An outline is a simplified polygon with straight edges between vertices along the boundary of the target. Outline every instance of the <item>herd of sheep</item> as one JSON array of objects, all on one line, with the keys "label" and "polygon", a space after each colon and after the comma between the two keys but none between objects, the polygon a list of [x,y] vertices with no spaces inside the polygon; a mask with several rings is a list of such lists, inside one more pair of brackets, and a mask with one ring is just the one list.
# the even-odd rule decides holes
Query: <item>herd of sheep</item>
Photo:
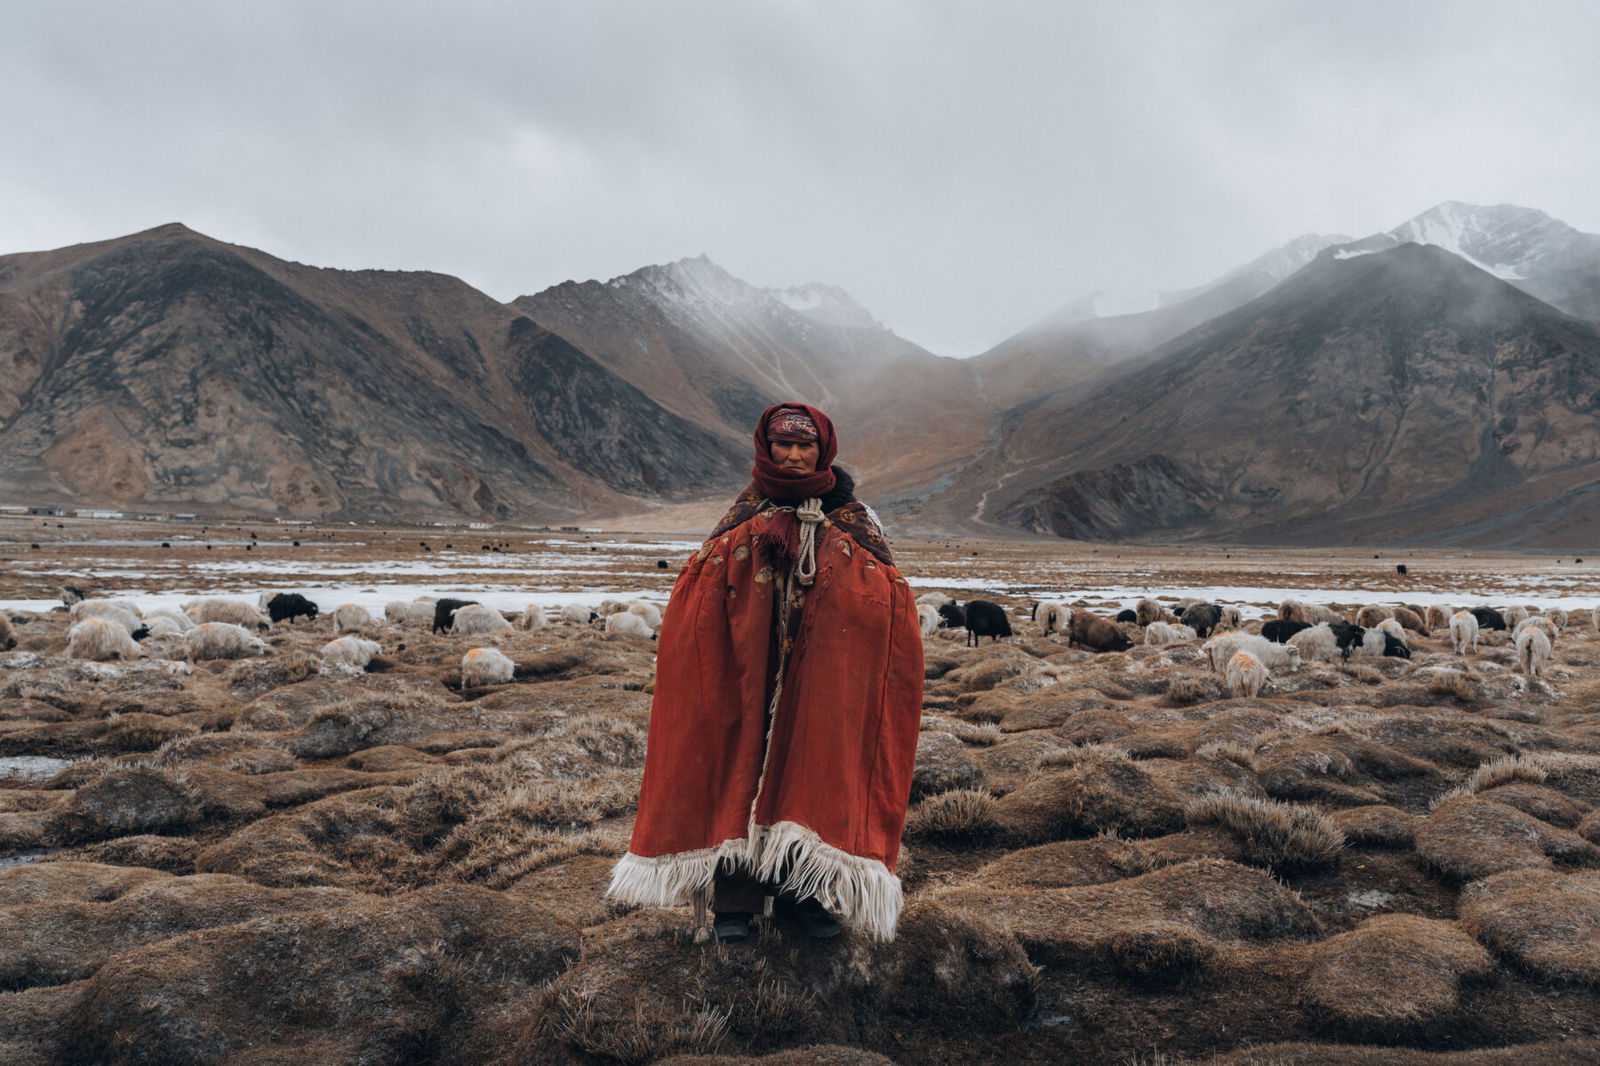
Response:
[{"label": "herd of sheep", "polygon": [[[1480,632],[1506,631],[1515,649],[1519,670],[1530,678],[1543,677],[1551,660],[1555,639],[1573,622],[1567,611],[1557,608],[1540,613],[1526,607],[1453,609],[1438,607],[1366,605],[1352,619],[1331,608],[1290,599],[1278,606],[1276,617],[1245,623],[1238,608],[1190,599],[1179,600],[1170,611],[1155,599],[1148,598],[1108,619],[1057,601],[1035,601],[1028,615],[1041,635],[1064,634],[1069,645],[1097,652],[1127,651],[1137,640],[1156,646],[1206,640],[1201,649],[1211,671],[1223,676],[1232,696],[1256,697],[1274,673],[1295,672],[1305,663],[1357,657],[1411,657],[1411,636],[1446,630],[1456,655],[1476,653]],[[969,643],[985,635],[993,640],[1013,634],[1005,609],[989,601],[973,600],[963,604],[944,593],[932,592],[918,596],[919,616],[925,638],[944,631],[965,630]],[[1600,634],[1600,606],[1585,618]]]},{"label": "herd of sheep", "polygon": [[[257,604],[226,598],[199,598],[179,606],[142,609],[131,600],[87,598],[76,587],[62,586],[62,597],[70,612],[67,653],[70,657],[92,661],[127,660],[149,657],[190,661],[239,659],[269,654],[270,646],[260,635],[273,627],[318,619],[321,612],[317,604],[297,593],[263,593]],[[383,623],[434,632],[494,638],[520,630],[537,631],[548,625],[602,626],[606,633],[652,640],[661,622],[661,609],[651,602],[606,600],[596,608],[574,603],[558,608],[553,623],[543,606],[531,604],[512,621],[496,609],[468,600],[423,596],[414,601],[392,601],[385,606]],[[343,602],[328,615],[335,636],[319,649],[324,665],[365,670],[384,650],[376,639],[381,624],[361,605]],[[462,686],[472,688],[508,682],[515,676],[515,663],[496,647],[474,647],[462,659]],[[7,619],[0,615],[0,649],[16,644]]]}]

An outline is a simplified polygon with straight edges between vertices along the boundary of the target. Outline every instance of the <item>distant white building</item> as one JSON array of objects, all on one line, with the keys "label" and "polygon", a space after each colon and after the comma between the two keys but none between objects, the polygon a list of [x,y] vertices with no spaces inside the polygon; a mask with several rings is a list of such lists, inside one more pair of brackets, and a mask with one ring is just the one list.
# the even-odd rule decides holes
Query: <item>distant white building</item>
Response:
[{"label": "distant white building", "polygon": [[111,519],[121,519],[125,517],[124,513],[119,511],[98,509],[79,509],[74,511],[74,516],[80,518]]}]

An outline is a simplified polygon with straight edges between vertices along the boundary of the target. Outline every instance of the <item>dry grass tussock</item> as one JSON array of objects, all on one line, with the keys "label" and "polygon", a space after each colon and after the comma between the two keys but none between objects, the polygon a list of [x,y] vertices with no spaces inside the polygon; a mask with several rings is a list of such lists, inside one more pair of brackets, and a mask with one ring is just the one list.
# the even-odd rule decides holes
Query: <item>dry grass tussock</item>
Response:
[{"label": "dry grass tussock", "polygon": [[1344,835],[1329,815],[1305,806],[1236,795],[1211,795],[1186,804],[1184,812],[1189,826],[1220,825],[1238,837],[1250,861],[1280,872],[1327,867],[1336,864],[1345,844]]},{"label": "dry grass tussock", "polygon": [[914,840],[927,840],[947,844],[973,844],[986,840],[996,830],[995,799],[988,791],[973,789],[960,789],[940,793],[923,800],[908,811],[904,832],[907,838]]}]

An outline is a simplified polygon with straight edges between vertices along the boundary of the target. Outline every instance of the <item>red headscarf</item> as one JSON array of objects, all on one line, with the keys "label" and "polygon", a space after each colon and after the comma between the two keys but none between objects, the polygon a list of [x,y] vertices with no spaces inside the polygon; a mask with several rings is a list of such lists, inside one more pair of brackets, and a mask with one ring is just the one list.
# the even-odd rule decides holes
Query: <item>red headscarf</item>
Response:
[{"label": "red headscarf", "polygon": [[[830,468],[837,454],[837,440],[831,420],[818,409],[805,404],[787,403],[768,408],[759,419],[754,435],[755,463],[752,472],[754,485],[761,494],[778,504],[793,506],[813,497],[822,497],[836,486],[836,477]],[[803,411],[816,426],[819,452],[816,470],[805,473],[783,469],[771,459],[768,437],[768,427],[774,416],[787,409]],[[757,541],[764,557],[782,572],[790,570],[798,553],[799,523],[792,508],[777,513]]]},{"label": "red headscarf", "polygon": [[[797,403],[785,403],[768,408],[759,419],[754,435],[755,461],[752,474],[755,485],[763,495],[779,504],[795,504],[812,497],[821,497],[834,488],[836,480],[831,467],[839,449],[832,421],[817,408]],[[786,409],[802,410],[815,424],[818,434],[819,457],[816,470],[808,473],[785,470],[772,460],[767,433],[769,424],[774,416]]]}]

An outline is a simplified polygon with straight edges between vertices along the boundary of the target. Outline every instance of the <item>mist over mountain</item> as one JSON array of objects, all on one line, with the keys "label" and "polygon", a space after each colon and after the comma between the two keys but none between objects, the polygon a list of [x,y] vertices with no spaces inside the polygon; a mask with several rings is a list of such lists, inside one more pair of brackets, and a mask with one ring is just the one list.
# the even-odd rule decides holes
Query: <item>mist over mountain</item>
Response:
[{"label": "mist over mountain", "polygon": [[1600,515],[1600,250],[1600,240],[1531,209],[1446,203],[1372,238],[1306,235],[1189,291],[1079,299],[974,360],[944,359],[896,335],[841,289],[824,284],[764,290],[701,257],[646,267],[608,281],[570,281],[503,304],[445,274],[332,270],[291,263],[172,224],[123,238],[0,259],[0,495],[24,503],[350,519],[566,522],[725,499],[747,481],[751,425],[765,406],[790,399],[818,404],[836,419],[845,463],[894,531],[945,534],[1039,533],[1080,538],[1298,543],[1421,541],[1502,546],[1593,547]]}]

